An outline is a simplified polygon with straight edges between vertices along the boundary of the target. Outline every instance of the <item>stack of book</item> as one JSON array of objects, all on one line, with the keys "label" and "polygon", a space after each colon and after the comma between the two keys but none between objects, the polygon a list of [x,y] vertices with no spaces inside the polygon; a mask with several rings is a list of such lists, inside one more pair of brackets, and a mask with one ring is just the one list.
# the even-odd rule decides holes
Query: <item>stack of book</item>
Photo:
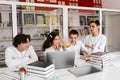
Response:
[{"label": "stack of book", "polygon": [[99,52],[91,54],[89,59],[88,62],[88,63],[98,66],[102,67],[106,65],[109,65],[110,61],[109,54],[105,52]]},{"label": "stack of book", "polygon": [[28,74],[37,76],[41,77],[46,78],[50,76],[54,73],[55,68],[53,63],[43,62],[38,61],[34,62],[30,64],[27,66],[27,70]]}]

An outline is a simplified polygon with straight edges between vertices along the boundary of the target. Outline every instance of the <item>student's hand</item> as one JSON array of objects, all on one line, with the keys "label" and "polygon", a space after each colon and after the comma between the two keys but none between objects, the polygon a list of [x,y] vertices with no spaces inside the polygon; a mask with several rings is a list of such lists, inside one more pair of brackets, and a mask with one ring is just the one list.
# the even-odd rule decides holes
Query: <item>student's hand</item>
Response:
[{"label": "student's hand", "polygon": [[57,46],[56,45],[54,49],[58,51],[60,51],[60,50],[62,46],[58,45]]},{"label": "student's hand", "polygon": [[60,46],[62,46],[60,47],[65,46],[66,42],[65,40],[61,39],[60,42]]},{"label": "student's hand", "polygon": [[58,45],[59,46],[56,46],[55,50],[60,51],[58,50],[62,47]]},{"label": "student's hand", "polygon": [[86,60],[89,59],[90,56],[86,54],[82,55],[80,55],[80,59]]}]

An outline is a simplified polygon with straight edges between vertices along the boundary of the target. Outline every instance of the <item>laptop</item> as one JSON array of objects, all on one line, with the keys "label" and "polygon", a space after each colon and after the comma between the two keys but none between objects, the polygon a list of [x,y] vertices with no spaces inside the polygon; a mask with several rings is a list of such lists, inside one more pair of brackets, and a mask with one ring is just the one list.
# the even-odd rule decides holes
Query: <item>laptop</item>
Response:
[{"label": "laptop", "polygon": [[59,52],[55,51],[56,52],[47,52],[47,58],[46,58],[48,63],[49,62],[50,62],[54,64],[55,65],[55,69],[59,69],[68,68],[74,67],[74,63],[75,53],[74,51],[63,51]]}]

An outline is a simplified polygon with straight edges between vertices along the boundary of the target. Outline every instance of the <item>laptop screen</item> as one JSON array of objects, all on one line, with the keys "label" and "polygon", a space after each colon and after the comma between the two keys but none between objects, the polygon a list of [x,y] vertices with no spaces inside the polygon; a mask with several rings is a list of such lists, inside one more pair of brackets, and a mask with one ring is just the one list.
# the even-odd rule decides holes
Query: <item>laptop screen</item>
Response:
[{"label": "laptop screen", "polygon": [[47,62],[49,62],[54,63],[55,67],[55,69],[59,69],[66,68],[74,67],[74,63],[75,53],[74,51],[63,51],[59,52],[55,51],[53,52],[47,52]]}]

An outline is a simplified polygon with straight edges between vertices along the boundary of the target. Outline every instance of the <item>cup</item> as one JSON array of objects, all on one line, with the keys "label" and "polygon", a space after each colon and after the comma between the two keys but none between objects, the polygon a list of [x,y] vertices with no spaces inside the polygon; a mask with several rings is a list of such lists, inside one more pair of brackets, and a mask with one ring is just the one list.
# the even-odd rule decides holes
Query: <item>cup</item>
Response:
[{"label": "cup", "polygon": [[65,47],[68,48],[70,47],[70,44],[68,43],[66,43]]},{"label": "cup", "polygon": [[24,72],[20,72],[20,80],[25,80],[25,73]]},{"label": "cup", "polygon": [[26,74],[27,72],[25,68],[23,67],[22,66],[19,70],[20,74],[20,80],[26,80]]}]

